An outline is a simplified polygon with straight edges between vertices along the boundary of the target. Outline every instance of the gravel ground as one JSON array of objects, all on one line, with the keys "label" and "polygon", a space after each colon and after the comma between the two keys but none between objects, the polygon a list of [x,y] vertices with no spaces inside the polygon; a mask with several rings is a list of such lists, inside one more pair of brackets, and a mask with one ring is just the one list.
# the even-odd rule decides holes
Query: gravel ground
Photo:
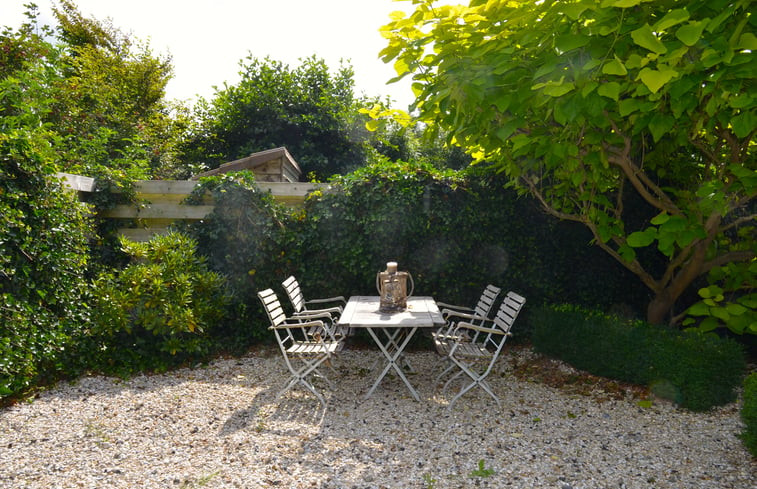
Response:
[{"label": "gravel ground", "polygon": [[[631,391],[609,393],[597,387],[590,396],[538,382],[513,372],[539,359],[526,348],[510,348],[490,381],[503,402],[501,408],[478,388],[464,396],[449,413],[446,398],[431,385],[440,362],[433,352],[413,352],[408,355],[417,372],[409,377],[423,398],[416,403],[398,378],[387,377],[369,400],[362,400],[377,372],[368,370],[379,354],[369,350],[349,350],[341,353],[331,377],[337,385],[325,411],[312,395],[298,388],[276,399],[287,372],[278,350],[260,349],[242,358],[217,360],[207,366],[123,380],[94,376],[55,386],[32,401],[0,410],[0,488],[452,488],[471,487],[558,488],[757,488],[757,467],[737,436],[742,430],[738,402],[705,414],[690,413],[660,401],[643,408]],[[570,372],[569,368],[558,364],[558,370]]]}]

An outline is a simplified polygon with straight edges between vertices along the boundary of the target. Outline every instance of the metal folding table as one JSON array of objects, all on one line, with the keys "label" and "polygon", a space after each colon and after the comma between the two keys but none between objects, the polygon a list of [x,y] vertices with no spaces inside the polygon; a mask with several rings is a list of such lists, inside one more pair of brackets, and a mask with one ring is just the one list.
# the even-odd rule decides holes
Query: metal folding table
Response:
[{"label": "metal folding table", "polygon": [[366,398],[370,396],[389,371],[393,369],[406,385],[415,399],[420,402],[420,397],[407,378],[399,362],[402,358],[403,352],[418,328],[438,328],[444,325],[444,320],[435,302],[432,297],[412,296],[407,298],[407,307],[404,311],[394,312],[383,312],[379,310],[380,298],[376,296],[352,296],[349,300],[338,322],[339,326],[366,329],[386,359],[387,363],[366,395]]}]

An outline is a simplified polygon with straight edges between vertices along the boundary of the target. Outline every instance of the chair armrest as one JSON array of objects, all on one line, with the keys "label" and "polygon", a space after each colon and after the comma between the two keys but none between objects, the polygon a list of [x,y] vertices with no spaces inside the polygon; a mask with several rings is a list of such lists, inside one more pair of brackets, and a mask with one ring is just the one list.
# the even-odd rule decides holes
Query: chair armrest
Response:
[{"label": "chair armrest", "polygon": [[271,330],[290,329],[296,329],[312,327],[319,327],[324,328],[324,322],[319,320],[303,322],[291,322],[290,323],[288,319],[283,322],[277,325],[272,325],[267,328]]},{"label": "chair armrest", "polygon": [[503,335],[512,336],[512,334],[508,332],[506,334],[503,330],[496,328],[489,328],[472,324],[467,322],[459,322],[456,329],[466,329],[482,333],[489,334]]},{"label": "chair armrest", "polygon": [[341,307],[337,306],[336,307],[317,309],[304,309],[299,312],[293,313],[293,316],[297,316],[304,315],[306,316],[319,314],[324,313],[329,313],[327,314],[334,313],[341,314],[343,310]]},{"label": "chair armrest", "polygon": [[462,312],[468,312],[470,313],[474,311],[474,309],[469,307],[450,304],[442,302],[436,302],[436,303],[439,308],[440,309],[444,308],[449,309],[453,309]]},{"label": "chair armrest", "polygon": [[324,310],[310,311],[305,310],[298,313],[294,313],[293,315],[286,318],[286,321],[300,321],[303,319],[315,319],[322,318],[330,320],[328,321],[333,321],[333,316],[328,312]]},{"label": "chair armrest", "polygon": [[461,312],[452,310],[446,308],[441,310],[441,313],[445,320],[450,316],[452,316],[464,319],[489,321],[489,319],[483,316],[479,316],[474,314]]},{"label": "chair armrest", "polygon": [[313,299],[304,301],[306,305],[307,304],[314,304],[332,302],[341,302],[345,304],[347,303],[347,300],[342,296],[339,296],[335,297],[326,298],[318,299]]}]

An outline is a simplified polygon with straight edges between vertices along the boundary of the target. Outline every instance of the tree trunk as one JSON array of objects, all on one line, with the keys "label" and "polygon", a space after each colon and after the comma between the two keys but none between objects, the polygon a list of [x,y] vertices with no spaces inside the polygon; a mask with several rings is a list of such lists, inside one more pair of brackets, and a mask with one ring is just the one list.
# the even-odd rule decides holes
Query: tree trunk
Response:
[{"label": "tree trunk", "polygon": [[656,295],[649,303],[647,309],[647,322],[654,324],[668,324],[674,302],[667,290],[663,290]]}]

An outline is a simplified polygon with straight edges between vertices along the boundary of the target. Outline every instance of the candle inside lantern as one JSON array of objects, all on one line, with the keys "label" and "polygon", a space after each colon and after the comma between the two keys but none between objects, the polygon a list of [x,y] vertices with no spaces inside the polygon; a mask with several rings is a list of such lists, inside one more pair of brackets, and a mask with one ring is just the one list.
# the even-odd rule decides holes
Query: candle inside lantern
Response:
[{"label": "candle inside lantern", "polygon": [[398,265],[397,262],[387,262],[387,270],[386,268],[387,273],[388,273],[392,274],[397,272]]}]

